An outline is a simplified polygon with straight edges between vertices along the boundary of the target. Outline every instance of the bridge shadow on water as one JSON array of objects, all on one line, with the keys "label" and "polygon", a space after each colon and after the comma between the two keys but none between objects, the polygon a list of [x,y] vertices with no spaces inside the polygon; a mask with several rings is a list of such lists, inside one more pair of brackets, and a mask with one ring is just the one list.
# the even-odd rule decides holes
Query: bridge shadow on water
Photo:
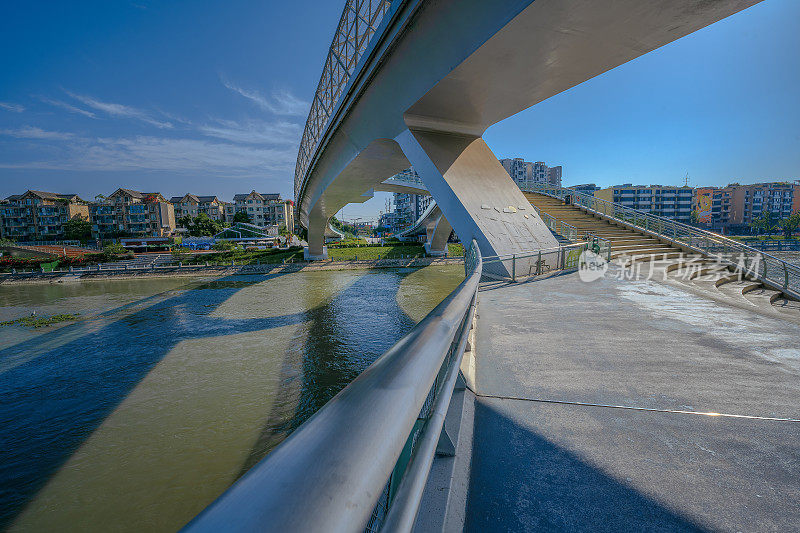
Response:
[{"label": "bridge shadow on water", "polygon": [[[193,283],[178,289],[179,293],[159,300],[156,295],[99,315],[111,321],[96,329],[81,321],[0,351],[0,362],[19,359],[32,350],[41,352],[15,366],[0,372],[0,531],[9,526],[15,517],[70,456],[117,407],[137,385],[180,341],[268,330],[284,326],[306,324],[305,341],[290,347],[284,359],[282,401],[277,402],[240,473],[242,474],[414,326],[414,321],[399,308],[395,299],[404,271],[363,272],[353,283],[316,308],[272,318],[230,319],[209,316],[222,304],[242,288],[284,275],[234,275],[209,282]],[[152,300],[153,305],[114,318],[116,312]],[[49,350],[40,347],[60,338],[69,340]]]},{"label": "bridge shadow on water", "polygon": [[556,444],[519,423],[481,398],[477,398],[475,405],[475,429],[465,532],[501,531],[616,532],[626,531],[691,532],[709,531],[706,527],[672,510],[643,493],[619,481],[575,453]]}]

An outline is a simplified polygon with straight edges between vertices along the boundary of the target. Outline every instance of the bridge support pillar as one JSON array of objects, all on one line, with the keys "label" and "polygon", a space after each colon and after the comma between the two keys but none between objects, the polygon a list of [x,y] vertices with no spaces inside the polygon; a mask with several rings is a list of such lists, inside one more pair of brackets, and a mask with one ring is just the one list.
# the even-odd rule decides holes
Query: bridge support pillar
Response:
[{"label": "bridge support pillar", "polygon": [[[406,156],[424,182],[439,206],[446,220],[456,232],[464,244],[476,239],[484,257],[520,254],[536,250],[557,247],[558,242],[481,137],[440,131],[425,131],[408,129],[396,138]],[[517,270],[527,272],[536,259],[517,259]],[[501,263],[487,265],[485,271],[508,275]]]},{"label": "bridge support pillar", "polygon": [[304,247],[304,260],[324,260],[328,259],[327,249],[325,246],[325,231],[328,224],[328,219],[323,215],[312,211],[309,220],[307,236],[308,247]]},{"label": "bridge support pillar", "polygon": [[452,232],[452,227],[445,217],[442,215],[432,224],[426,229],[427,239],[424,248],[429,255],[438,256],[443,256],[447,254],[449,237]]}]

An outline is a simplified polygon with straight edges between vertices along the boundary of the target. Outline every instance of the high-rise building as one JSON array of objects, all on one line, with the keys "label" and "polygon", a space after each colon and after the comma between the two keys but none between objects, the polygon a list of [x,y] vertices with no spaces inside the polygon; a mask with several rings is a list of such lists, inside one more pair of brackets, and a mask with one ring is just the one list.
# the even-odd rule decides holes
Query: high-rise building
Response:
[{"label": "high-rise building", "polygon": [[[433,200],[432,195],[423,195],[407,193],[394,193],[395,216],[385,219],[389,220],[401,230],[406,227],[411,225],[418,219]],[[422,184],[422,180],[417,174],[412,167],[411,167],[389,178]]]},{"label": "high-rise building", "polygon": [[500,163],[515,182],[521,188],[529,187],[538,184],[561,186],[562,176],[562,166],[548,167],[545,162],[540,161],[536,162],[527,162],[520,158],[514,158],[512,159],[499,159]]},{"label": "high-rise building", "polygon": [[726,229],[744,230],[768,211],[776,220],[781,219],[800,211],[800,184],[785,182],[769,182],[748,185],[732,184],[725,187],[703,187],[696,190],[693,207],[697,217],[697,223],[718,231]]},{"label": "high-rise building", "polygon": [[34,241],[61,240],[65,238],[63,225],[68,221],[77,217],[89,221],[89,208],[86,202],[74,194],[63,194],[29,190],[22,194],[9,196],[0,203],[0,237],[20,241]]}]

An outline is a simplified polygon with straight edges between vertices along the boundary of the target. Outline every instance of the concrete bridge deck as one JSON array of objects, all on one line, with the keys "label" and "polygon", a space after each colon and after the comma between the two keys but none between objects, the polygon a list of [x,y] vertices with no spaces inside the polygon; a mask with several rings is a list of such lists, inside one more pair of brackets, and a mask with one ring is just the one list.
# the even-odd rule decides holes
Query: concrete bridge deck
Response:
[{"label": "concrete bridge deck", "polygon": [[764,531],[797,530],[800,515],[800,325],[770,313],[728,305],[661,282],[616,279],[613,265],[604,279],[585,284],[576,273],[528,283],[485,288],[479,293],[474,406],[473,435],[460,436],[459,450],[473,446],[464,524],[467,531],[672,531],[679,530]]}]

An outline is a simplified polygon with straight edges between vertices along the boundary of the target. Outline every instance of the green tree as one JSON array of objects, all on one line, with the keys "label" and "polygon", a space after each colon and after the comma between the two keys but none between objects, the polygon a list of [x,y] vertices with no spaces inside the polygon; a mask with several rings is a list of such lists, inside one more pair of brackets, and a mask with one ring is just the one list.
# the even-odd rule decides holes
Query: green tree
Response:
[{"label": "green tree", "polygon": [[112,243],[104,246],[103,251],[106,255],[111,256],[123,254],[127,251],[122,244],[118,243]]},{"label": "green tree", "polygon": [[780,228],[783,232],[786,239],[791,239],[793,234],[800,228],[800,212],[796,212],[788,217],[780,221],[778,224]]},{"label": "green tree", "polygon": [[188,215],[184,215],[176,220],[176,223],[178,227],[180,227],[188,229],[190,228],[192,224],[192,220],[190,216]]},{"label": "green tree", "polygon": [[233,220],[234,224],[239,222],[244,223],[251,223],[251,218],[249,214],[243,211],[242,211],[235,213]]},{"label": "green tree", "polygon": [[775,216],[771,212],[765,211],[760,218],[754,220],[750,225],[752,229],[759,233],[770,233],[775,231],[777,225],[777,221]]},{"label": "green tree", "polygon": [[89,221],[79,217],[76,217],[64,223],[63,227],[66,240],[77,240],[83,242],[85,242],[91,239],[91,230],[92,226]]},{"label": "green tree", "polygon": [[690,218],[690,222],[693,224],[698,224],[699,220],[699,215],[697,210],[696,209],[691,211]]},{"label": "green tree", "polygon": [[290,232],[289,233],[288,229],[285,224],[280,224],[278,230],[279,235],[284,236],[288,236]]},{"label": "green tree", "polygon": [[191,236],[212,236],[222,231],[222,225],[218,222],[211,219],[206,213],[202,213],[193,220],[191,225],[187,228]]},{"label": "green tree", "polygon": [[237,248],[237,246],[234,242],[227,240],[221,239],[223,240],[218,240],[213,244],[212,249],[219,251],[229,251],[233,250]]}]

